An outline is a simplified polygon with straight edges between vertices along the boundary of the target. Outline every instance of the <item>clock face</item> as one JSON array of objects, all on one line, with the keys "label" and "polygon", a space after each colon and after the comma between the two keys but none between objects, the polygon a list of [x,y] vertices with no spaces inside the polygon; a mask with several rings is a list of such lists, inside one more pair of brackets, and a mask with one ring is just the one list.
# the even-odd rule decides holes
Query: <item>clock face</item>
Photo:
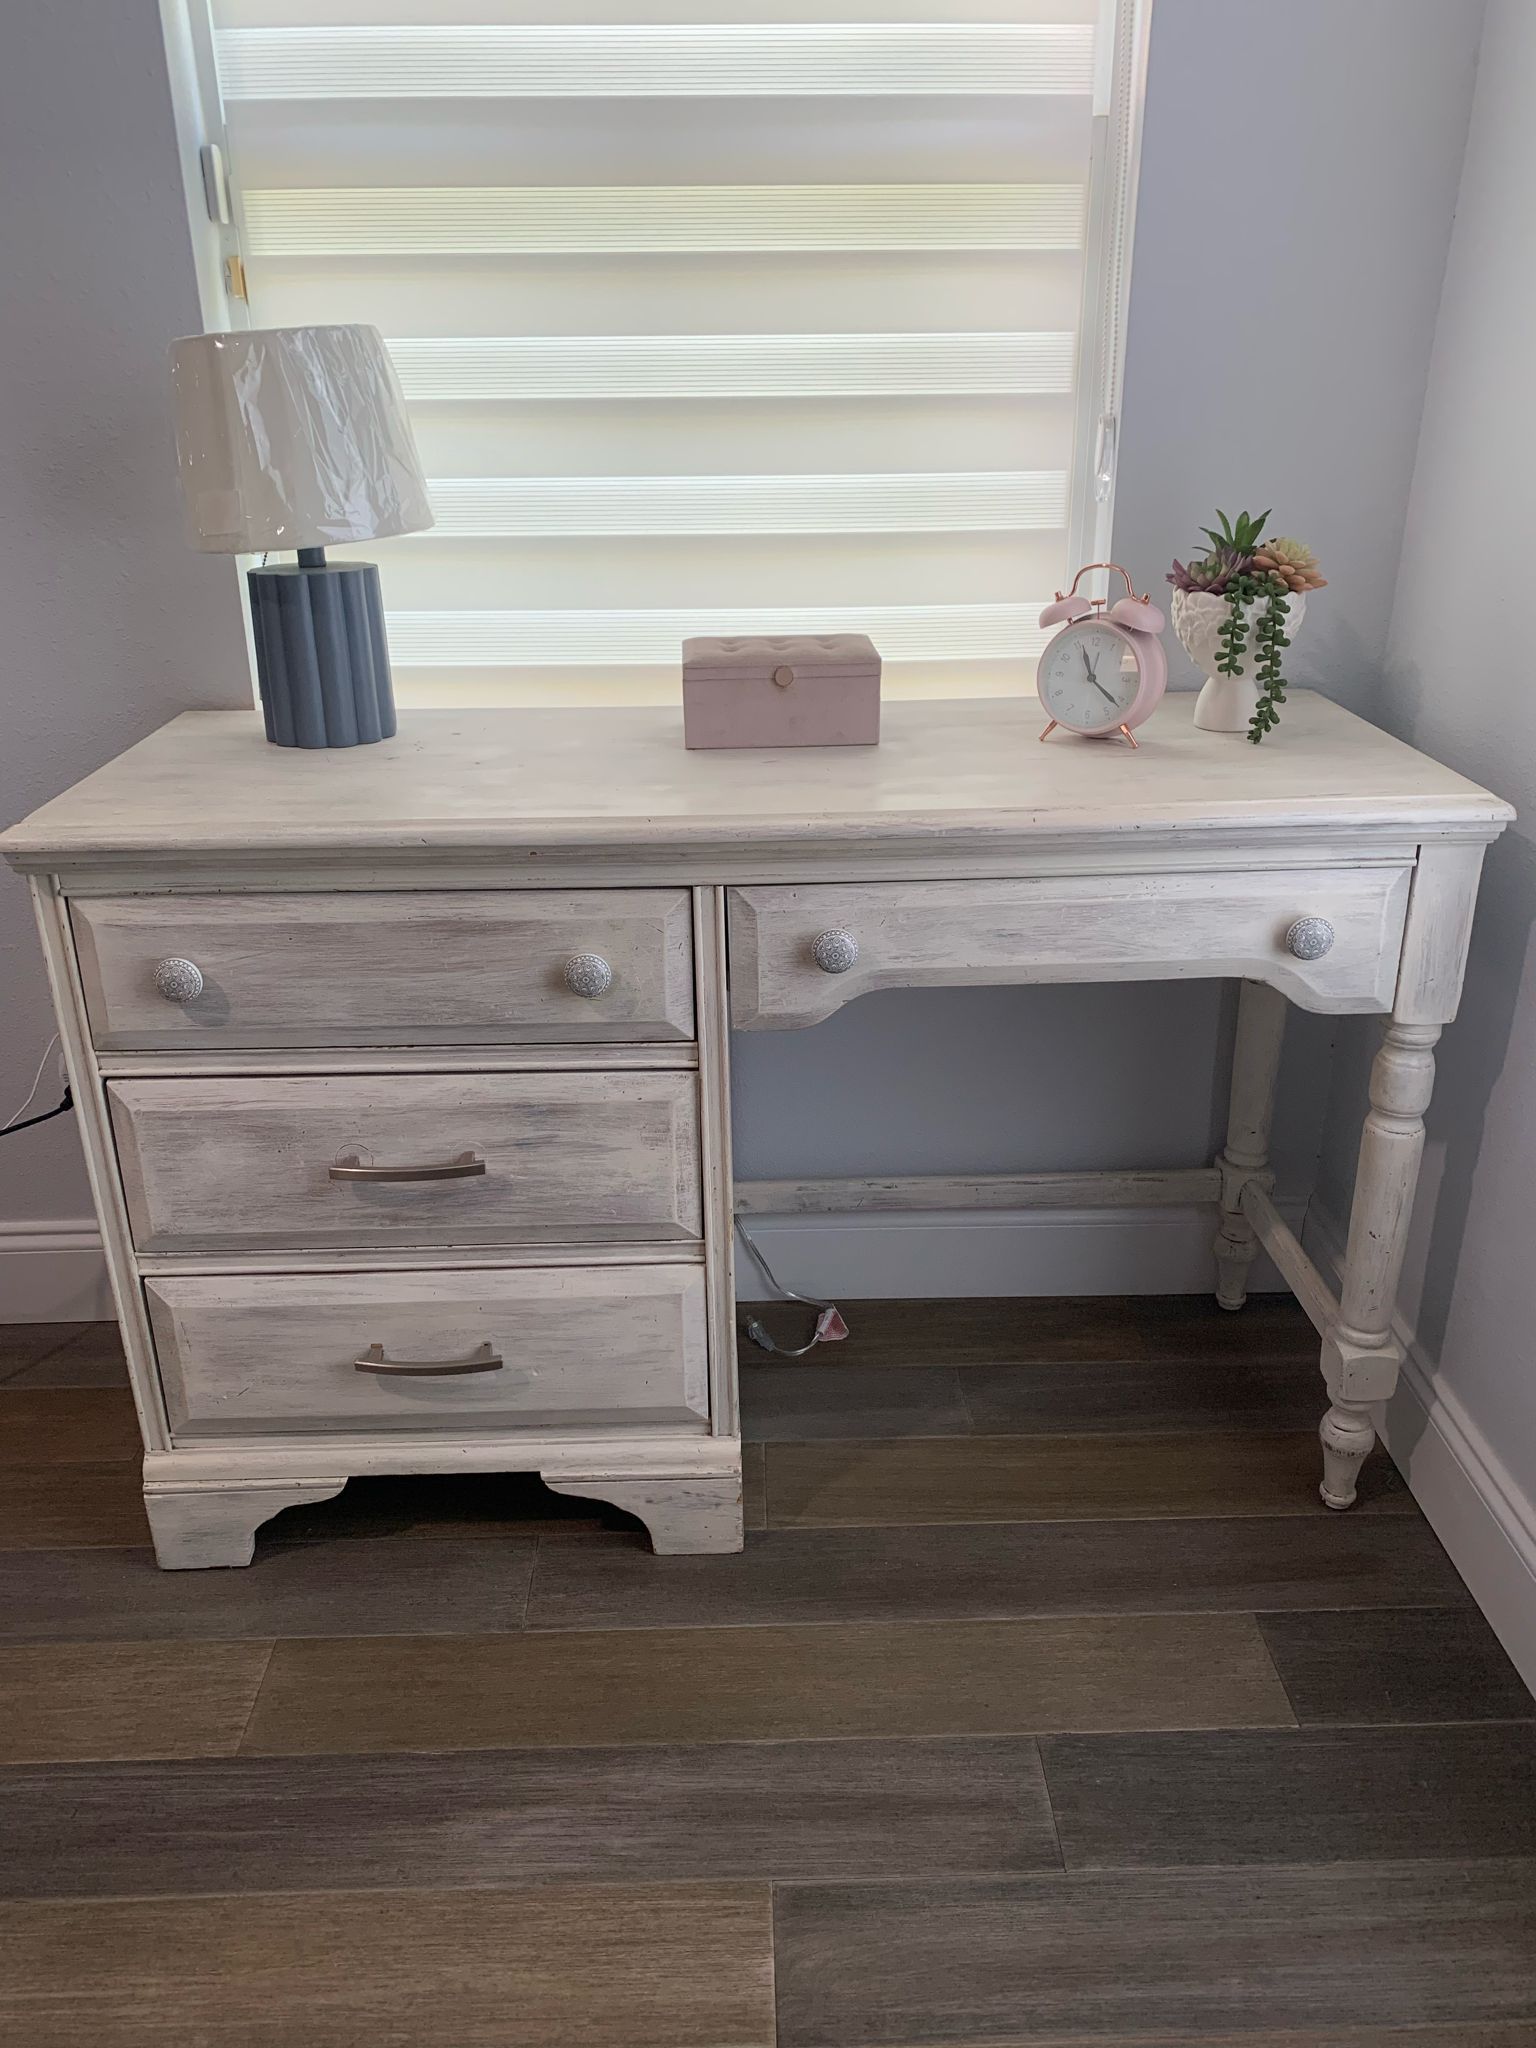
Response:
[{"label": "clock face", "polygon": [[1112,732],[1123,723],[1140,690],[1140,670],[1128,640],[1103,620],[1088,619],[1064,628],[1046,647],[1039,664],[1036,689],[1049,715],[1060,724],[1085,733]]}]

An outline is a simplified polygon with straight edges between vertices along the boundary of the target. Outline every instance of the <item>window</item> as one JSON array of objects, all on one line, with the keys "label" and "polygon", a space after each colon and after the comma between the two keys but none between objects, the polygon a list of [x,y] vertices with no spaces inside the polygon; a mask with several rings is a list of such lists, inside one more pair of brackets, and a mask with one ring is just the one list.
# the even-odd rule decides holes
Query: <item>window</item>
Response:
[{"label": "window", "polygon": [[205,293],[210,325],[372,321],[389,341],[410,405],[439,523],[430,534],[377,543],[402,703],[653,702],[676,696],[679,640],[687,633],[867,629],[883,652],[891,695],[980,695],[1028,688],[1042,637],[1034,619],[1071,564],[1103,551],[1108,518],[1146,0],[339,0],[199,0],[172,40],[173,71],[193,81],[184,132],[203,148],[210,274],[247,283],[248,305]]}]

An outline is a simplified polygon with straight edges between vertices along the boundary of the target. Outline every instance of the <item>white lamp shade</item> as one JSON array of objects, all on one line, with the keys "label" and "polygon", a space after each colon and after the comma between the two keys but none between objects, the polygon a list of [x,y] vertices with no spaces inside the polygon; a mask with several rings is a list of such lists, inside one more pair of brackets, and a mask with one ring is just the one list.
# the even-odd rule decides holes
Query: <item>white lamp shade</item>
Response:
[{"label": "white lamp shade", "polygon": [[182,338],[172,344],[172,377],[178,453],[191,543],[204,551],[235,553],[319,547],[418,531],[434,524],[420,462],[394,370],[378,330],[361,324],[225,332]]}]

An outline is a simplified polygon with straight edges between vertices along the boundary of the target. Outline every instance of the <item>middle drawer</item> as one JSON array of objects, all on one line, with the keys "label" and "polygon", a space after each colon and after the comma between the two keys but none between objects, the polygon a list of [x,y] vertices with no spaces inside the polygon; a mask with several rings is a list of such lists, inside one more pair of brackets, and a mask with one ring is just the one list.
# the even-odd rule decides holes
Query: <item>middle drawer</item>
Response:
[{"label": "middle drawer", "polygon": [[602,1072],[126,1080],[111,1083],[108,1096],[135,1244],[146,1252],[278,1249],[693,1240],[702,1234],[696,1076],[690,1072]]}]

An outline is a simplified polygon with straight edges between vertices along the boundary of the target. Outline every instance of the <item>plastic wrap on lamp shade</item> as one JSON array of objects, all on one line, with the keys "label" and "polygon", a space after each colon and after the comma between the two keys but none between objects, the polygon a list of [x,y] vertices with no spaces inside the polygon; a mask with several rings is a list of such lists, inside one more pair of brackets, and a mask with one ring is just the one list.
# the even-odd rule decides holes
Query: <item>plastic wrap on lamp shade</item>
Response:
[{"label": "plastic wrap on lamp shade", "polygon": [[392,363],[377,328],[360,324],[224,332],[182,338],[172,343],[172,379],[178,452],[190,542],[204,551],[239,553],[329,546],[422,530],[434,524],[415,442]]}]

